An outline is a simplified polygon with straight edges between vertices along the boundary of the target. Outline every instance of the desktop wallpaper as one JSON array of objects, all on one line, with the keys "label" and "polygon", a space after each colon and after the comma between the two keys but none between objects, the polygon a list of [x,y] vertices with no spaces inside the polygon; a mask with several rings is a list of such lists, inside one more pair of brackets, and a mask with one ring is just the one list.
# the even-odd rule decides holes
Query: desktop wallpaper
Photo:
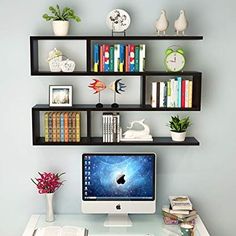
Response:
[{"label": "desktop wallpaper", "polygon": [[83,194],[85,199],[91,200],[96,198],[98,200],[111,199],[133,199],[152,200],[154,195],[154,172],[155,164],[154,157],[149,155],[127,155],[129,156],[121,155],[89,155],[84,158],[83,162],[84,172],[83,178],[84,178],[84,186]]}]

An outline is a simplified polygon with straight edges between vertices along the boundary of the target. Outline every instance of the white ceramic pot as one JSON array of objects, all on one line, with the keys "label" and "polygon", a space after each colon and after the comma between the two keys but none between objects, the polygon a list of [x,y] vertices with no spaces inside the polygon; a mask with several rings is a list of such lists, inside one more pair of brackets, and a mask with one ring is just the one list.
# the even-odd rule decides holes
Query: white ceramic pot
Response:
[{"label": "white ceramic pot", "polygon": [[181,142],[185,140],[186,135],[186,131],[184,132],[175,132],[171,131],[171,136],[173,141]]},{"label": "white ceramic pot", "polygon": [[47,193],[46,195],[45,193],[46,201],[46,221],[49,222],[53,222],[54,220],[53,204],[53,199],[54,193]]},{"label": "white ceramic pot", "polygon": [[58,36],[66,36],[68,34],[69,28],[69,21],[54,21],[52,22],[53,26],[53,30],[55,35]]}]

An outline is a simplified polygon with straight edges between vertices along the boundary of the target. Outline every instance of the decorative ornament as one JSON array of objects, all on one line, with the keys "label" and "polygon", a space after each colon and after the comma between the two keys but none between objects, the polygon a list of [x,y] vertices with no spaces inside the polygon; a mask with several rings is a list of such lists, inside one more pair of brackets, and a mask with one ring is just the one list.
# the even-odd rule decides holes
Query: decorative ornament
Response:
[{"label": "decorative ornament", "polygon": [[[124,137],[120,140],[123,141],[153,141],[152,135],[150,133],[150,129],[148,125],[144,124],[144,119],[143,119],[139,121],[132,121],[130,126],[126,127],[130,130],[127,130],[123,135]],[[144,128],[141,130],[137,130],[133,128],[135,124],[141,125]]]},{"label": "decorative ornament", "polygon": [[61,70],[64,72],[73,72],[75,68],[75,62],[71,60],[67,59],[63,61],[60,63]]},{"label": "decorative ornament", "polygon": [[116,93],[121,94],[121,92],[125,92],[126,85],[120,81],[122,80],[120,79],[114,81],[109,85],[109,89],[110,89],[114,92],[113,95],[114,95],[113,98],[114,102],[111,106],[115,108],[119,107],[119,106],[116,102]]},{"label": "decorative ornament", "polygon": [[107,15],[106,22],[110,30],[111,28],[112,32],[112,36],[113,34],[114,33],[121,33],[123,32],[125,36],[125,33],[129,26],[131,21],[129,14],[124,10],[120,9],[116,9],[112,11]]},{"label": "decorative ornament", "polygon": [[157,32],[158,35],[161,35],[162,32],[164,36],[166,33],[166,31],[169,25],[169,23],[167,19],[166,12],[165,10],[161,10],[161,14],[159,18],[156,22],[156,25],[155,25]]},{"label": "decorative ornament", "polygon": [[62,60],[62,52],[58,50],[55,47],[53,50],[49,52],[48,62],[49,62],[50,71],[53,72],[61,72],[61,69],[60,64]]},{"label": "decorative ornament", "polygon": [[180,14],[178,18],[175,22],[174,25],[175,30],[177,35],[179,35],[179,33],[183,35],[184,35],[184,31],[187,29],[188,23],[187,19],[186,18],[184,10],[182,10],[181,9]]}]

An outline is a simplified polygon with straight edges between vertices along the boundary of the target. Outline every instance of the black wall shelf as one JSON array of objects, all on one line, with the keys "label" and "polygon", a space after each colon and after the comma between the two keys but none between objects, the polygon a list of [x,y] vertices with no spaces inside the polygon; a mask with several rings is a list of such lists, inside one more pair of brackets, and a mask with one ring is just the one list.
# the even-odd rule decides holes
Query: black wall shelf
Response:
[{"label": "black wall shelf", "polygon": [[[91,130],[92,124],[91,117],[93,113],[91,112],[108,111],[161,111],[159,112],[168,111],[201,111],[201,87],[202,73],[197,71],[170,72],[164,71],[127,72],[92,72],[92,46],[94,42],[105,41],[142,41],[175,40],[203,40],[203,36],[191,35],[185,36],[167,35],[165,36],[145,35],[143,36],[125,36],[127,37],[119,36],[30,36],[30,43],[31,75],[36,76],[43,76],[47,77],[52,76],[74,76],[74,78],[84,76],[140,76],[140,104],[127,104],[121,105],[117,108],[113,108],[108,104],[104,105],[103,108],[98,108],[93,104],[75,104],[71,107],[51,107],[45,104],[41,104],[35,105],[32,109],[32,119],[33,141],[33,145],[93,145],[97,146],[106,145],[117,145],[121,146],[126,145],[153,145],[160,146],[158,145],[169,146],[198,146],[199,142],[193,137],[187,137],[184,142],[173,142],[170,137],[154,137],[153,142],[132,142],[106,143],[102,142],[102,137],[92,137]],[[55,72],[45,71],[39,70],[39,40],[80,40],[85,41],[86,65],[84,71],[75,71],[71,73]],[[81,111],[86,112],[87,118],[87,133],[86,137],[81,137],[81,141],[74,143],[62,142],[58,143],[54,142],[51,143],[45,142],[44,137],[41,137],[40,132],[40,113],[47,111]],[[158,82],[158,76],[176,76],[191,77],[193,82],[192,107],[190,108],[153,108],[148,103],[149,96],[147,93],[147,83],[150,83],[149,77],[154,77]]]}]

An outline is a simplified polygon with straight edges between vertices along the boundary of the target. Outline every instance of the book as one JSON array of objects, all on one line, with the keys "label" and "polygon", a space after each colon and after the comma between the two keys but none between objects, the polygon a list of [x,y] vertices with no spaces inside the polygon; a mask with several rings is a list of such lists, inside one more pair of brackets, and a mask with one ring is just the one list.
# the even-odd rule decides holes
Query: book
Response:
[{"label": "book", "polygon": [[55,142],[57,141],[57,133],[56,122],[57,124],[56,117],[56,112],[52,112],[52,141]]},{"label": "book", "polygon": [[189,97],[188,95],[188,107],[191,108],[192,106],[192,95],[193,83],[190,79],[188,89],[189,90],[188,93]]},{"label": "book", "polygon": [[185,80],[182,80],[181,93],[181,107],[184,108],[185,108],[185,83],[186,85]]},{"label": "book", "polygon": [[125,46],[122,44],[120,44],[120,59],[119,68],[119,72],[124,72],[124,68],[125,56]]},{"label": "book", "polygon": [[110,51],[109,55],[110,53],[110,58],[109,63],[110,61],[110,68],[109,66],[110,72],[114,72],[114,46],[110,46]]},{"label": "book", "polygon": [[129,45],[126,45],[125,50],[125,71],[128,72],[130,71],[130,63],[129,52],[130,54],[129,47],[130,49]]},{"label": "book", "polygon": [[53,130],[52,125],[53,127],[52,120],[52,112],[48,112],[48,139],[49,137],[48,142],[53,142],[53,133],[52,128]]},{"label": "book", "polygon": [[105,45],[104,48],[104,70],[105,72],[109,72],[110,71],[109,66],[110,65],[109,62],[110,57],[109,54],[110,50],[110,46],[109,45]]},{"label": "book", "polygon": [[159,103],[159,107],[163,108],[164,106],[164,95],[165,83],[164,82],[160,82],[160,87],[159,92],[160,96]]},{"label": "book", "polygon": [[135,72],[139,72],[139,66],[140,54],[139,56],[140,52],[140,48],[139,45],[136,45],[135,48]]},{"label": "book", "polygon": [[64,114],[62,111],[60,114],[60,141],[63,142],[65,141],[64,136]]},{"label": "book", "polygon": [[185,108],[188,108],[188,104],[189,94],[188,95],[189,91],[189,80],[185,80]]},{"label": "book", "polygon": [[94,53],[93,57],[94,63],[94,72],[98,72],[99,66],[99,45],[98,44],[94,44]]},{"label": "book", "polygon": [[181,97],[182,99],[181,93],[182,89],[181,88],[182,82],[182,78],[181,77],[177,77],[177,84],[178,82],[177,91],[177,107],[180,108],[181,108]]},{"label": "book", "polygon": [[76,142],[80,142],[80,113],[78,112],[76,112]]},{"label": "book", "polygon": [[135,45],[131,44],[130,46],[129,44],[129,66],[130,70],[129,71],[131,72],[135,72]]},{"label": "book", "polygon": [[33,234],[36,236],[69,236],[67,235],[74,236],[88,236],[88,230],[85,228],[83,228],[75,226],[48,226],[40,228],[39,228],[34,232],[37,232]]},{"label": "book", "polygon": [[60,124],[60,112],[56,112],[56,142],[60,142],[61,138],[60,127],[61,129]]},{"label": "book", "polygon": [[98,48],[100,48],[99,52],[100,60],[99,59],[100,67],[99,65],[100,69],[100,72],[103,72],[104,70],[104,60],[103,56],[104,52],[104,48],[103,45],[99,45],[101,46]]},{"label": "book", "polygon": [[145,70],[145,56],[146,46],[145,44],[141,44],[140,46],[139,59],[139,70],[140,72],[144,72]]},{"label": "book", "polygon": [[76,112],[72,112],[72,142],[76,142]]},{"label": "book", "polygon": [[72,142],[72,112],[69,112],[68,115],[68,136],[69,140],[67,141]]},{"label": "book", "polygon": [[[191,210],[193,209],[192,204],[188,196],[169,196],[169,199],[172,211],[173,210],[184,210],[182,211],[187,210],[185,211]],[[186,213],[189,214],[189,213],[190,212]],[[182,214],[184,214],[183,212]]]},{"label": "book", "polygon": [[158,107],[157,106],[157,82],[152,82],[152,89],[151,102],[151,106],[154,108]]},{"label": "book", "polygon": [[44,130],[45,142],[49,142],[49,136],[48,121],[48,112],[45,112],[44,115]]},{"label": "book", "polygon": [[68,112],[65,112],[64,115],[64,138],[65,142],[69,142],[69,126],[68,122],[69,118],[68,116]]},{"label": "book", "polygon": [[120,46],[119,44],[115,44],[114,47],[114,72],[119,72],[120,57]]}]

